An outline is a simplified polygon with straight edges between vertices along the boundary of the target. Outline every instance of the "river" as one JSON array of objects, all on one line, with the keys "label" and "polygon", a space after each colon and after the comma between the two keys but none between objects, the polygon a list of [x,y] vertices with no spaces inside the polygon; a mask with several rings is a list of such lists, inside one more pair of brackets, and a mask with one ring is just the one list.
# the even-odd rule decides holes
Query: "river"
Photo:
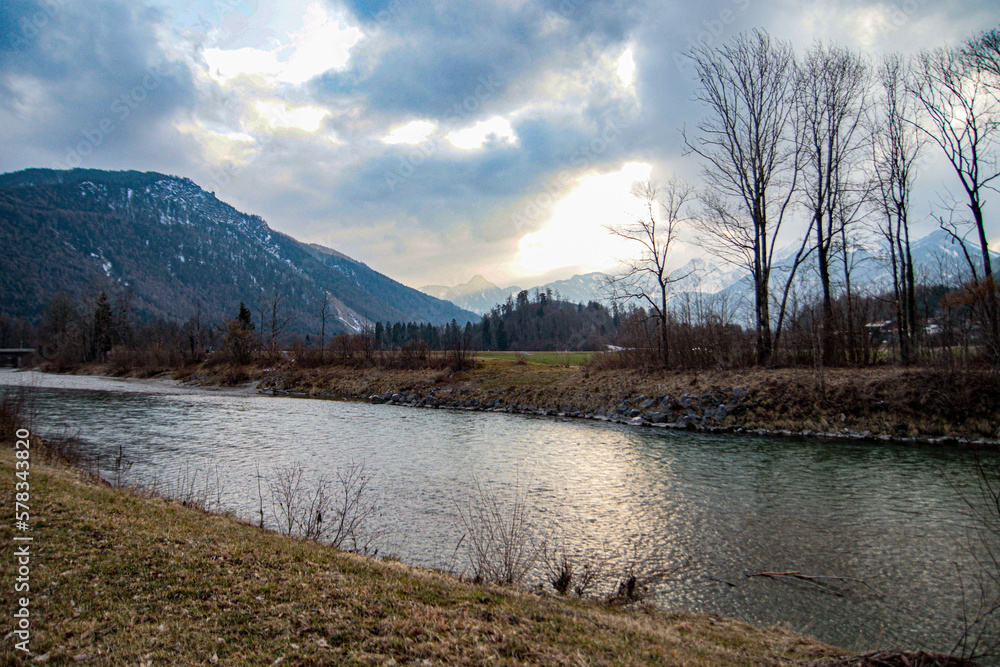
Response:
[{"label": "river", "polygon": [[[970,594],[975,570],[967,545],[969,524],[962,498],[976,495],[975,454],[968,448],[706,434],[643,429],[605,423],[491,413],[421,409],[351,402],[260,396],[246,393],[175,388],[163,384],[0,371],[0,385],[26,385],[34,399],[37,432],[78,432],[84,450],[107,471],[119,446],[131,463],[127,478],[169,486],[181,479],[209,485],[222,508],[255,521],[259,506],[258,473],[270,517],[267,484],[281,467],[300,462],[309,476],[332,473],[349,461],[363,461],[381,498],[382,551],[418,565],[462,570],[460,507],[466,506],[479,481],[507,498],[519,486],[535,509],[535,527],[551,541],[573,554],[619,554],[608,570],[620,569],[624,554],[636,554],[645,563],[666,567],[687,565],[656,590],[655,602],[670,608],[716,612],[759,624],[780,624],[848,649],[915,648],[950,651],[961,628],[963,579]],[[836,578],[809,582],[745,575],[789,571]]]}]

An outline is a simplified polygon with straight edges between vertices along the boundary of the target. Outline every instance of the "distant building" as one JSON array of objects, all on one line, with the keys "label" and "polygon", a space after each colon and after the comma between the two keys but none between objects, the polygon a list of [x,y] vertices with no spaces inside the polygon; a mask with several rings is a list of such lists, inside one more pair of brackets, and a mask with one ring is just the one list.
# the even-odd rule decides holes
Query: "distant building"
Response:
[{"label": "distant building", "polygon": [[0,366],[11,366],[19,368],[28,361],[36,350],[29,348],[0,348]]}]

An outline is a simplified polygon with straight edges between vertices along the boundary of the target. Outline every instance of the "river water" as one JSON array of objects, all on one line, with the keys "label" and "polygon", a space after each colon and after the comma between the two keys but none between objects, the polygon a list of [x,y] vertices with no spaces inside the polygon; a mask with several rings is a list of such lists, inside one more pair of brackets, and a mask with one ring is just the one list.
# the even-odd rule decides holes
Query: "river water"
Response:
[{"label": "river water", "polygon": [[[671,608],[716,612],[759,624],[780,624],[848,649],[915,648],[950,651],[961,628],[963,580],[970,595],[976,572],[967,546],[969,523],[962,498],[976,496],[975,455],[971,449],[673,432],[602,423],[490,413],[436,410],[174,388],[157,384],[0,371],[0,385],[26,385],[34,399],[37,432],[76,431],[86,452],[107,470],[119,446],[132,464],[128,479],[162,484],[208,484],[223,508],[254,521],[259,508],[258,474],[266,487],[280,468],[299,462],[310,476],[332,473],[349,461],[363,461],[381,498],[382,550],[413,564],[462,570],[460,511],[480,483],[507,497],[520,487],[534,508],[535,527],[554,544],[573,554],[618,555],[607,567],[610,576],[629,554],[660,568],[688,564],[656,591],[655,602]],[[746,577],[754,572],[791,572],[844,579],[815,579],[823,587],[786,578]]]}]

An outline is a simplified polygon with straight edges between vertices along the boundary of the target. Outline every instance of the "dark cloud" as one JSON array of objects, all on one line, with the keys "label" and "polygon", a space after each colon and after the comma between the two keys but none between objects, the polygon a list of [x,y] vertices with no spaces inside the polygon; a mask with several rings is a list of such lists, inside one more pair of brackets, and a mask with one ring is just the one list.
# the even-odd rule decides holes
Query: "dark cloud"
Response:
[{"label": "dark cloud", "polygon": [[174,152],[181,147],[163,134],[172,130],[165,122],[180,109],[190,107],[195,99],[191,75],[185,66],[167,61],[158,50],[155,29],[160,17],[156,11],[130,2],[111,0],[42,0],[38,2],[15,1],[4,5],[0,19],[4,26],[0,52],[0,109],[4,122],[0,134],[6,146],[7,163],[18,154],[10,149],[25,145],[25,150],[49,156],[50,164],[1,164],[1,168],[109,163],[125,168],[135,165],[128,156],[140,156],[148,163],[148,151],[162,150],[183,164],[183,155]]},{"label": "dark cloud", "polygon": [[[778,39],[792,39],[801,51],[815,36],[875,51],[887,49],[909,50],[951,42],[995,24],[990,0],[896,3],[717,0],[695,3],[613,0],[550,0],[445,2],[326,0],[338,9],[345,9],[366,33],[344,69],[327,72],[305,86],[283,85],[263,92],[252,79],[221,85],[196,80],[187,66],[162,53],[156,34],[165,17],[133,0],[3,0],[0,13],[0,170],[64,164],[75,154],[86,167],[154,169],[188,176],[242,209],[261,214],[275,227],[303,239],[345,244],[344,250],[395,276],[423,285],[444,273],[465,280],[453,267],[500,264],[509,259],[518,237],[541,228],[559,197],[569,194],[581,174],[617,170],[625,160],[654,164],[654,177],[677,171],[695,181],[698,162],[684,155],[679,128],[694,129],[703,111],[692,99],[696,82],[684,53],[695,45],[717,46],[751,27],[762,26]],[[175,129],[176,120],[186,119],[218,134],[258,133],[260,126],[243,124],[248,104],[272,94],[295,105],[320,105],[330,112],[325,129],[340,139],[282,132],[259,139],[260,154],[231,172],[209,163],[205,149]],[[282,4],[250,2],[222,29],[223,35],[251,34],[239,45],[271,49],[268,31]],[[497,140],[471,152],[454,148],[444,136],[498,114],[510,120],[517,141]],[[432,139],[419,146],[385,145],[381,140],[391,128],[417,118],[438,123]],[[613,74],[617,57],[630,46],[636,63],[634,89],[626,92]],[[888,16],[859,38],[867,11]],[[157,0],[183,13],[180,0]],[[191,64],[200,58],[197,50],[184,55]],[[271,36],[288,47],[288,34]],[[462,258],[456,258],[456,239],[461,239]]]},{"label": "dark cloud", "polygon": [[474,105],[477,111],[499,108],[511,92],[548,71],[587,69],[609,44],[623,43],[641,14],[638,3],[588,2],[581,0],[549,0],[545,2],[526,2],[516,6],[483,0],[432,7],[419,3],[349,3],[349,10],[381,32],[381,39],[360,45],[352,67],[343,72],[330,72],[315,83],[318,94],[332,96],[356,93],[364,94],[370,107],[399,118],[418,116],[441,120],[462,119],[474,114],[462,111]]}]

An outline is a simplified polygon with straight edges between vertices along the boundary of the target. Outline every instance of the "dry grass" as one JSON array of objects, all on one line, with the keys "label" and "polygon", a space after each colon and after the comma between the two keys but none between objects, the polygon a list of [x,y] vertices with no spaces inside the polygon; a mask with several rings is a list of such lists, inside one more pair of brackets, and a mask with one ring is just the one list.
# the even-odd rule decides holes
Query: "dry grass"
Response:
[{"label": "dry grass", "polygon": [[[809,368],[765,368],[657,371],[520,363],[515,359],[479,359],[473,368],[464,371],[333,366],[306,369],[287,364],[275,368],[215,366],[185,369],[179,379],[194,380],[203,384],[230,385],[257,380],[262,388],[304,395],[354,399],[387,392],[437,389],[441,398],[473,399],[484,402],[499,398],[505,406],[530,405],[557,410],[567,405],[579,410],[612,409],[623,400],[641,396],[700,394],[719,388],[742,387],[748,391],[739,411],[728,417],[724,424],[752,429],[825,432],[848,430],[908,437],[954,437],[1000,439],[1000,378],[988,370],[883,367],[826,369],[821,375]],[[95,367],[83,371],[107,372]]]},{"label": "dry grass", "polygon": [[310,370],[276,369],[266,374],[264,385],[302,394],[354,398],[390,391],[438,388],[439,396],[461,392],[461,398],[485,401],[500,398],[505,405],[534,405],[557,410],[566,405],[585,411],[612,408],[624,399],[645,396],[702,394],[716,388],[742,387],[748,390],[740,411],[727,418],[726,425],[756,429],[835,432],[846,429],[898,436],[947,436],[975,438],[1000,438],[1000,389],[997,378],[989,371],[956,371],[886,367],[859,369],[828,369],[820,377],[814,370],[801,368],[694,371],[646,371],[582,368],[536,364],[518,364],[514,359],[482,359],[472,369],[456,373],[427,370],[401,371],[331,367]]},{"label": "dry grass", "polygon": [[[31,563],[32,650],[49,656],[49,664],[128,665],[168,664],[289,665],[479,664],[522,665],[759,665],[832,656],[831,649],[781,629],[761,629],[716,616],[613,609],[593,602],[555,600],[513,590],[469,584],[443,574],[351,555],[314,543],[266,532],[226,516],[212,515],[162,499],[145,498],[92,483],[75,470],[35,464],[31,472],[34,558]],[[2,484],[3,517],[0,542],[11,545],[12,484]],[[2,664],[28,664],[6,639],[0,649]],[[13,453],[5,447],[0,455],[0,476],[13,479]],[[5,576],[11,581],[13,559],[9,546],[3,554]],[[6,586],[6,609],[13,609],[11,586]]]}]

